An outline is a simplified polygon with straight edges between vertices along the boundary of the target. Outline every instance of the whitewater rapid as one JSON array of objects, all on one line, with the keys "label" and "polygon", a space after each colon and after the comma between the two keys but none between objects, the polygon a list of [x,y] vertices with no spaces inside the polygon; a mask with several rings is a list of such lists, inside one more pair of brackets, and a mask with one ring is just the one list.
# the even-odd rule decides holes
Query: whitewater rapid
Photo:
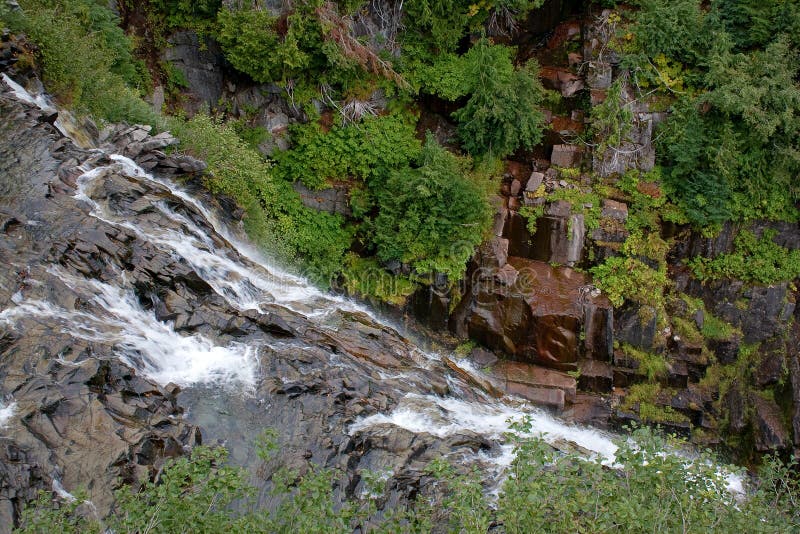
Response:
[{"label": "whitewater rapid", "polygon": [[[150,175],[130,159],[120,155],[109,155],[111,164],[86,170],[77,180],[75,198],[87,204],[91,215],[116,227],[125,228],[184,261],[228,303],[239,310],[262,310],[266,304],[275,304],[302,315],[322,328],[332,328],[330,319],[343,312],[362,313],[380,325],[391,326],[387,322],[351,300],[321,291],[303,278],[279,269],[218,220],[214,213],[169,180]],[[200,334],[182,334],[170,323],[157,320],[154,312],[143,308],[120,271],[118,285],[75,276],[54,266],[49,271],[77,293],[91,295],[92,311],[68,310],[48,301],[27,299],[20,293],[14,296],[14,306],[0,312],[0,322],[12,325],[24,317],[40,317],[60,326],[63,331],[83,340],[110,343],[115,347],[116,356],[142,374],[163,385],[174,383],[184,387],[203,385],[233,389],[249,395],[263,376],[259,364],[259,347],[237,342],[221,344]],[[552,443],[567,441],[613,466],[617,449],[613,435],[599,430],[569,424],[521,400],[509,399],[501,401],[478,394],[479,400],[408,393],[391,411],[361,417],[347,429],[351,435],[377,425],[387,424],[413,432],[443,437],[464,432],[476,433],[498,443],[500,452],[487,457],[485,452],[478,453],[502,470],[514,460],[513,447],[506,438],[514,422],[529,419],[533,435]],[[186,206],[179,212],[168,199],[155,202],[154,207],[176,224],[174,228],[146,227],[118,214],[93,198],[93,186],[108,173],[120,173],[137,181],[154,183]],[[20,99],[50,110],[47,99],[34,97],[3,74],[3,79]],[[16,404],[0,402],[0,429],[9,424],[15,415]],[[439,360],[438,356],[420,351],[419,366]],[[404,378],[403,373],[382,373],[388,378]],[[195,222],[199,219],[214,230],[210,233]],[[466,383],[458,383],[451,391],[470,388]]]}]

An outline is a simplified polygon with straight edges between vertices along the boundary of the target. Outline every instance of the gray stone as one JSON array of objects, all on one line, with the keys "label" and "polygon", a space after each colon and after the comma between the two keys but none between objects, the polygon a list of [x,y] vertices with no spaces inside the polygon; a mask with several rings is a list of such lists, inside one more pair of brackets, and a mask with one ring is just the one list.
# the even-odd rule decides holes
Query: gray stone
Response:
[{"label": "gray stone", "polygon": [[579,166],[581,158],[581,148],[575,145],[563,145],[554,145],[551,160],[552,165],[564,168],[573,168]]},{"label": "gray stone", "polygon": [[165,50],[163,58],[184,74],[188,85],[187,90],[195,95],[200,102],[212,107],[216,106],[223,93],[223,70],[224,59],[218,44],[213,40],[206,38],[202,41],[194,31],[180,31],[172,35],[169,39],[170,47]]},{"label": "gray stone", "polygon": [[626,221],[628,216],[628,207],[625,203],[609,199],[602,199],[602,206],[601,217],[613,219],[622,222]]},{"label": "gray stone", "polygon": [[540,172],[532,172],[530,177],[525,187],[525,191],[531,193],[535,193],[543,182],[545,175]]}]

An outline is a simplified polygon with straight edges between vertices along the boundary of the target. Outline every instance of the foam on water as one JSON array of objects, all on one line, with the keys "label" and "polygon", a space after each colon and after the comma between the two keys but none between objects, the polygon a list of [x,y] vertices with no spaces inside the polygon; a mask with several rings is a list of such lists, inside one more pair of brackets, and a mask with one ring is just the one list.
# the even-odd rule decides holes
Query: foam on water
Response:
[{"label": "foam on water", "polygon": [[16,403],[13,402],[7,403],[0,401],[0,429],[4,428],[8,423],[13,416],[16,409]]},{"label": "foam on water", "polygon": [[609,436],[597,430],[564,423],[536,407],[523,405],[516,407],[501,402],[473,402],[450,397],[410,394],[403,398],[396,408],[390,414],[375,414],[356,421],[349,429],[350,435],[376,424],[390,424],[417,433],[426,432],[439,437],[443,437],[465,431],[475,432],[493,439],[503,440],[506,433],[511,431],[511,424],[528,417],[532,423],[533,434],[553,443],[564,439],[599,455],[607,462],[613,463],[617,447]]},{"label": "foam on water", "polygon": [[[59,112],[59,118],[62,112],[57,109],[46,95],[42,94],[33,95],[3,72],[0,76],[5,84],[9,86],[19,100],[36,106],[43,111],[47,113],[54,113]],[[58,129],[60,133],[66,137],[72,137],[60,118],[54,121],[54,126]]]},{"label": "foam on water", "polygon": [[10,87],[18,99],[27,103],[34,105],[47,112],[55,112],[57,111],[48,98],[42,94],[34,96],[4,73],[3,72],[0,76],[6,85]]},{"label": "foam on water", "polygon": [[[201,214],[230,249],[216,247],[206,232],[184,216],[162,203],[156,205],[162,213],[180,225],[186,233],[169,230],[147,230],[126,220],[116,217],[90,198],[90,187],[94,180],[104,175],[111,166],[92,169],[79,177],[76,197],[90,204],[94,216],[108,223],[129,228],[144,236],[152,242],[174,251],[187,261],[215,290],[233,305],[241,309],[259,309],[262,303],[278,302],[283,306],[311,318],[323,318],[338,310],[368,312],[362,307],[347,299],[323,292],[301,277],[290,274],[273,266],[266,267],[264,258],[249,246],[237,239],[201,204],[168,180],[152,177],[126,156],[110,155],[119,173],[160,184]],[[237,253],[232,258],[228,250],[233,250]]]},{"label": "foam on water", "polygon": [[[270,265],[258,252],[238,239],[205,207],[170,181],[151,176],[128,158],[112,154],[113,165],[89,170],[79,178],[76,197],[90,204],[94,216],[116,226],[128,228],[152,243],[180,256],[230,304],[241,309],[256,309],[273,302],[304,315],[322,324],[328,316],[342,310],[366,313],[372,320],[386,324],[364,308],[346,299],[320,291],[306,280]],[[185,336],[175,332],[171,324],[159,322],[152,313],[143,309],[121,279],[120,287],[93,280],[81,279],[53,270],[55,274],[80,294],[93,294],[92,303],[102,314],[64,309],[47,302],[24,299],[22,294],[13,295],[16,307],[0,312],[0,322],[12,322],[27,316],[47,317],[75,336],[88,340],[113,343],[120,358],[159,383],[173,382],[183,386],[202,383],[251,387],[257,382],[258,366],[255,347],[236,343],[220,346],[200,335]],[[502,470],[514,460],[514,448],[505,438],[513,422],[528,418],[533,434],[554,445],[564,440],[590,452],[607,465],[614,465],[617,448],[610,435],[594,429],[568,424],[529,404],[514,401],[504,402],[486,398],[478,402],[432,395],[408,394],[391,413],[372,415],[358,420],[348,429],[351,435],[378,424],[389,424],[417,433],[427,432],[440,438],[467,431],[495,440],[500,446],[493,453],[480,452],[479,456]],[[144,228],[109,211],[91,198],[92,183],[110,170],[162,185],[204,217],[217,235],[210,235],[184,214],[178,212],[166,202],[158,202],[154,206],[179,226],[180,232],[170,228]],[[432,367],[442,358],[417,349],[415,361],[420,368]],[[464,391],[468,386],[458,378],[447,376],[454,392]],[[0,408],[0,425],[14,412],[12,405]],[[385,379],[403,379],[404,374],[380,373]],[[470,373],[482,373],[466,362],[458,362]],[[730,475],[731,488],[741,487],[742,480]]]},{"label": "foam on water", "polygon": [[14,307],[0,312],[0,322],[13,323],[24,317],[44,317],[61,325],[63,331],[85,340],[112,343],[122,360],[162,385],[172,382],[184,387],[201,383],[212,383],[252,387],[256,381],[258,366],[255,347],[237,343],[221,346],[198,334],[184,336],[174,331],[171,324],[158,321],[152,313],[141,308],[132,292],[94,280],[81,280],[58,271],[53,272],[74,289],[93,294],[92,303],[104,310],[102,316],[87,312],[68,310],[44,301],[26,300]]}]

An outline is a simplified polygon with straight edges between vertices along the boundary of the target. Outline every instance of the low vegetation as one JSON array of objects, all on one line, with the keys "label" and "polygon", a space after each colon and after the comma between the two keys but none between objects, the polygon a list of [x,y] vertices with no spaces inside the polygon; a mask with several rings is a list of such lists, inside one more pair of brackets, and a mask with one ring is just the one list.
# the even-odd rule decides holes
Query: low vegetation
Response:
[{"label": "low vegetation", "polygon": [[[157,482],[144,481],[137,490],[124,486],[116,491],[116,503],[110,516],[102,520],[92,515],[83,494],[77,492],[75,501],[52,502],[50,494],[42,493],[38,502],[24,511],[20,533],[144,532],[171,533],[191,526],[193,531],[348,533],[353,532],[429,532],[434,531],[486,533],[493,524],[502,524],[507,533],[547,532],[562,533],[619,530],[627,532],[785,532],[800,529],[800,514],[795,504],[800,489],[790,473],[793,466],[769,457],[743,496],[730,493],[726,471],[707,454],[691,455],[680,453],[681,443],[668,441],[644,427],[634,431],[629,439],[620,440],[613,468],[602,464],[603,459],[556,451],[539,438],[525,437],[531,429],[528,421],[517,422],[516,454],[495,502],[488,497],[478,472],[458,470],[442,459],[429,464],[428,473],[437,483],[434,491],[422,491],[411,504],[377,515],[376,503],[385,490],[385,477],[363,472],[366,488],[363,496],[338,505],[334,499],[337,471],[313,468],[303,477],[283,469],[273,476],[271,494],[276,504],[271,511],[255,508],[252,499],[257,490],[242,470],[225,465],[226,450],[196,447],[190,457],[168,461]],[[260,456],[270,458],[275,447]]]}]

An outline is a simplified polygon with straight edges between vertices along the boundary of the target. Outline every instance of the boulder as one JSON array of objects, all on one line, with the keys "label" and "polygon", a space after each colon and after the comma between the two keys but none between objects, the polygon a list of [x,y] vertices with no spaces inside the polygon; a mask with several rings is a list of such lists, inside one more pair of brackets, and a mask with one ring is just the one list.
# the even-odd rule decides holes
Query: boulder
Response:
[{"label": "boulder", "polygon": [[622,222],[627,221],[628,212],[628,208],[625,203],[609,199],[603,199],[602,206],[601,217],[613,219]]},{"label": "boulder", "polygon": [[[566,267],[553,267],[547,264],[510,256],[508,262],[518,273],[512,285],[475,284],[471,289],[469,299],[464,299],[458,306],[463,310],[455,315],[461,318],[468,334],[487,347],[504,352],[516,359],[562,370],[576,369],[580,350],[579,335],[586,312],[584,307],[590,304],[598,308],[611,308],[605,297],[596,297],[586,290],[586,279],[584,275]],[[608,347],[611,342],[603,336],[611,333],[609,328],[596,327],[592,336],[592,344]]]},{"label": "boulder", "polygon": [[579,167],[582,155],[582,151],[580,147],[576,145],[561,144],[553,146],[551,158],[551,164],[558,167],[565,168],[570,168]]},{"label": "boulder", "polygon": [[756,449],[761,452],[781,451],[786,449],[791,442],[788,434],[784,426],[780,409],[774,401],[766,399],[758,395],[753,395],[752,399],[754,410],[754,419],[756,434]]},{"label": "boulder", "polygon": [[581,391],[585,391],[597,393],[611,393],[614,384],[613,377],[613,371],[610,363],[593,360],[584,360],[579,363],[578,368],[579,374],[578,381],[578,385]]}]

